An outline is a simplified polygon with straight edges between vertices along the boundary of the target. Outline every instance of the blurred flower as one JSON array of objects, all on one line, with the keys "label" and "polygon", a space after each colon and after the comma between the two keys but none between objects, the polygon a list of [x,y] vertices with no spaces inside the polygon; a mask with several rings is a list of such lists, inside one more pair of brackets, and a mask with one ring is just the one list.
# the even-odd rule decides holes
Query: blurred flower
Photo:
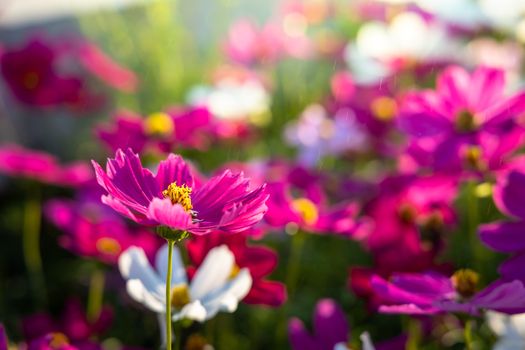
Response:
[{"label": "blurred flower", "polygon": [[[175,310],[173,320],[188,319],[203,322],[214,317],[219,311],[234,312],[237,308],[238,302],[248,294],[252,284],[252,280],[248,268],[236,269],[234,254],[224,245],[210,250],[202,264],[197,270],[189,284],[183,263],[177,249],[173,251],[172,273],[171,303]],[[119,259],[119,268],[122,275],[127,281],[127,291],[131,297],[153,311],[160,314],[165,313],[165,283],[167,271],[168,251],[166,244],[157,254],[155,262],[157,270],[155,271],[141,248],[133,247],[125,251]]]},{"label": "blurred flower", "polygon": [[281,283],[264,279],[276,268],[278,260],[277,253],[270,249],[263,246],[255,246],[247,245],[247,236],[245,233],[233,234],[226,234],[218,232],[214,232],[206,235],[195,237],[187,243],[188,254],[195,267],[199,268],[205,259],[209,251],[217,246],[226,245],[233,254],[235,259],[235,269],[247,268],[252,278],[253,282],[250,291],[243,300],[245,302],[249,304],[258,304],[272,306],[280,306],[286,299],[286,287]]},{"label": "blurred flower", "polygon": [[45,213],[49,220],[65,233],[59,239],[59,244],[73,253],[88,258],[93,258],[108,264],[116,264],[121,253],[131,246],[138,246],[145,250],[148,257],[152,259],[162,243],[160,238],[143,228],[127,226],[123,220],[111,209],[100,203],[101,190],[95,183],[78,192],[76,200],[62,200],[56,199],[48,201],[45,206]]},{"label": "blurred flower", "polygon": [[98,350],[103,348],[100,345],[94,344],[84,347],[80,347],[74,346],[70,344],[68,338],[64,334],[60,333],[50,333],[41,337],[30,342],[27,348],[29,350]]},{"label": "blurred flower", "polygon": [[470,269],[458,270],[451,278],[435,273],[409,274],[394,274],[388,281],[376,275],[372,279],[372,285],[374,289],[386,302],[379,308],[379,312],[388,313],[415,314],[434,314],[444,312],[458,312],[479,315],[482,310],[493,310],[509,314],[521,313],[525,311],[525,288],[522,282],[515,280],[511,282],[497,281],[478,292],[479,275]]},{"label": "blurred flower", "polygon": [[454,61],[460,51],[461,45],[449,36],[445,28],[436,23],[426,21],[416,13],[406,12],[398,15],[388,24],[381,22],[368,22],[360,28],[356,38],[355,44],[349,44],[346,49],[345,58],[355,81],[364,84],[373,84],[393,74],[402,69],[423,63],[427,64]]},{"label": "blurred flower", "polygon": [[144,122],[141,117],[130,112],[120,112],[115,114],[109,125],[98,127],[95,129],[96,135],[112,152],[116,152],[120,148],[125,149],[130,148],[135,152],[141,152],[144,148],[148,140],[147,136],[144,129]]},{"label": "blurred flower", "polygon": [[56,158],[48,153],[26,149],[16,145],[4,145],[0,147],[0,173],[19,178],[26,178],[53,185],[78,187],[89,181],[93,177],[92,172],[86,164],[80,161],[63,166],[59,164]]},{"label": "blurred flower", "polygon": [[305,166],[313,167],[321,161],[324,156],[337,156],[348,152],[357,151],[362,151],[367,145],[367,135],[361,126],[357,121],[352,110],[348,109],[339,109],[332,118],[328,117],[324,108],[319,105],[311,105],[305,109],[297,121],[292,122],[285,128],[285,138],[288,143],[299,148],[299,153],[298,157],[299,163]]},{"label": "blurred flower", "polygon": [[8,350],[8,340],[7,335],[5,331],[4,325],[0,323],[0,350]]},{"label": "blurred flower", "polygon": [[[92,338],[108,330],[113,320],[113,310],[108,306],[104,306],[101,311],[97,319],[93,321],[89,321],[79,299],[68,299],[66,303],[60,319],[55,320],[48,314],[43,312],[35,314],[25,318],[22,325],[24,336],[29,341],[35,341],[35,344],[46,344],[47,334],[63,334],[60,338],[75,346],[73,349],[86,350],[95,350],[102,349],[101,346],[93,342]],[[34,349],[42,349],[37,347]]]},{"label": "blurred flower", "polygon": [[216,230],[228,232],[241,232],[249,228],[261,220],[266,210],[265,203],[268,197],[264,185],[254,190],[249,189],[249,180],[244,178],[242,174],[234,174],[227,170],[200,186],[196,184],[190,169],[179,155],[170,154],[166,160],[160,162],[156,175],[142,166],[139,156],[130,149],[124,151],[118,150],[114,159],[108,159],[106,172],[93,160],[99,185],[109,193],[102,197],[102,201],[121,214],[139,223],[149,225],[162,225],[174,230],[188,231],[197,234],[204,234]]},{"label": "blurred flower", "polygon": [[486,316],[487,322],[491,329],[499,337],[492,350],[522,350],[525,346],[525,314],[510,315],[494,312],[487,312]]},{"label": "blurred flower", "polygon": [[[322,299],[317,302],[314,313],[313,328],[313,335],[309,334],[301,320],[297,318],[293,318],[289,321],[288,332],[292,350],[348,350],[352,348],[349,344],[349,327],[344,312],[334,300],[330,299]],[[368,333],[363,333],[361,336],[363,350],[375,350]]]},{"label": "blurred flower", "polygon": [[[405,98],[399,118],[400,127],[412,137],[422,144],[426,142],[431,150],[432,164],[436,170],[457,171],[466,167],[482,173],[487,168],[479,148],[480,139],[494,137],[496,149],[504,145],[500,153],[508,154],[519,147],[523,134],[522,129],[516,126],[519,118],[525,111],[525,92],[521,92],[510,97],[504,97],[505,80],[503,71],[482,67],[470,73],[459,67],[449,67],[439,76],[436,91],[427,90],[410,94]],[[501,140],[501,135],[507,136]]]},{"label": "blurred flower", "polygon": [[515,255],[500,266],[499,270],[503,277],[507,279],[519,279],[525,281],[525,275],[523,272],[523,267],[525,263],[525,246],[523,238],[525,231],[525,204],[522,199],[522,194],[525,187],[525,168],[512,171],[507,174],[501,175],[493,189],[493,199],[498,209],[503,213],[511,218],[510,220],[500,221],[481,225],[479,228],[479,234],[481,241],[491,248],[499,252],[512,253]]}]

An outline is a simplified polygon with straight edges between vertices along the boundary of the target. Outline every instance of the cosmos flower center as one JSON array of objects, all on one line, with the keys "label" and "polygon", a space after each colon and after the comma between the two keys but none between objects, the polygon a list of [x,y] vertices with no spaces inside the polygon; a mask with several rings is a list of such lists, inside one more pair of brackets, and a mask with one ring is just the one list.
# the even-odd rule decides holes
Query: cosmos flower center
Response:
[{"label": "cosmos flower center", "polygon": [[172,287],[171,296],[171,304],[174,308],[178,309],[182,309],[185,305],[189,304],[191,300],[188,287],[187,284],[183,283]]},{"label": "cosmos flower center", "polygon": [[397,105],[395,100],[386,96],[382,96],[377,98],[372,101],[370,107],[373,114],[377,119],[384,121],[388,121],[392,120],[397,112]]},{"label": "cosmos flower center", "polygon": [[147,134],[152,135],[163,135],[165,136],[173,133],[175,128],[172,118],[166,113],[158,112],[159,113],[154,113],[148,116],[145,120],[145,129]]},{"label": "cosmos flower center", "polygon": [[306,198],[300,198],[293,200],[291,205],[294,211],[299,215],[306,224],[314,224],[318,219],[318,211],[316,205],[310,200]]},{"label": "cosmos flower center", "polygon": [[98,239],[96,243],[96,248],[100,253],[114,256],[118,255],[121,251],[121,247],[120,245],[115,239],[107,237],[103,237],[99,239]]},{"label": "cosmos flower center", "polygon": [[459,295],[464,298],[470,298],[475,294],[477,289],[477,285],[479,281],[479,274],[470,269],[461,269],[456,271],[451,278],[454,287]]},{"label": "cosmos flower center", "polygon": [[69,344],[69,340],[68,340],[67,336],[62,333],[58,332],[51,334],[51,338],[49,344],[50,348],[53,349],[59,349]]},{"label": "cosmos flower center", "polygon": [[482,151],[480,147],[474,146],[471,146],[467,147],[464,153],[464,158],[467,166],[472,169],[482,171],[486,170],[486,164],[484,164],[482,157]]},{"label": "cosmos flower center", "polygon": [[176,182],[172,182],[166,190],[162,191],[162,195],[166,198],[169,198],[173,204],[179,204],[183,207],[186,212],[192,212],[193,207],[190,195],[192,192],[192,188],[186,185],[178,186]]},{"label": "cosmos flower center", "polygon": [[471,112],[464,110],[462,110],[457,114],[455,127],[458,132],[471,132],[475,130],[476,130],[477,126],[476,121],[474,116]]},{"label": "cosmos flower center", "polygon": [[400,219],[403,223],[410,224],[414,223],[417,215],[417,211],[416,210],[412,205],[406,203],[399,206],[398,213]]},{"label": "cosmos flower center", "polygon": [[229,278],[232,279],[236,277],[239,273],[241,269],[237,264],[234,264],[230,273],[230,274]]},{"label": "cosmos flower center", "polygon": [[187,340],[186,342],[185,349],[190,350],[202,350],[213,349],[202,335],[197,334],[193,333],[195,334],[190,335]]},{"label": "cosmos flower center", "polygon": [[27,72],[23,77],[23,85],[28,89],[32,89],[36,88],[39,82],[39,76],[36,72],[30,71],[31,72]]}]

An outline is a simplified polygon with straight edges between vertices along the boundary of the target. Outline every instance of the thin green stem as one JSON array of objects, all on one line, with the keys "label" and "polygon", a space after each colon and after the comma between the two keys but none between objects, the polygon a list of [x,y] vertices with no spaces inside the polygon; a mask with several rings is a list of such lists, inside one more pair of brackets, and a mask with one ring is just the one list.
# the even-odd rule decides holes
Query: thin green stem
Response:
[{"label": "thin green stem", "polygon": [[103,270],[97,267],[93,272],[91,276],[89,294],[88,293],[87,315],[89,322],[95,322],[98,320],[102,308],[104,291],[105,281],[105,274]]},{"label": "thin green stem", "polygon": [[464,330],[465,346],[467,350],[473,350],[472,328],[473,327],[471,318],[465,321]]},{"label": "thin green stem", "polygon": [[174,240],[167,239],[168,249],[168,262],[166,280],[166,294],[165,298],[166,302],[166,350],[172,350],[172,334],[171,311],[171,291],[172,269],[172,260],[174,244]]},{"label": "thin green stem", "polygon": [[419,344],[421,340],[421,326],[418,320],[413,318],[409,318],[408,321],[408,339],[405,346],[406,350],[418,350],[419,348]]},{"label": "thin green stem", "polygon": [[470,243],[470,247],[472,252],[472,259],[476,268],[481,268],[483,257],[483,248],[479,240],[477,233],[477,229],[480,221],[479,214],[479,199],[476,194],[476,189],[477,185],[476,181],[473,180],[468,182],[467,187],[467,194],[466,198],[467,202],[467,208],[468,230]]},{"label": "thin green stem", "polygon": [[42,262],[40,251],[41,208],[39,189],[35,189],[31,188],[28,199],[25,203],[23,221],[23,250],[25,263],[27,268],[35,301],[40,306],[45,305],[47,299],[46,294],[45,281],[43,273]]},{"label": "thin green stem", "polygon": [[299,231],[295,234],[292,237],[291,247],[290,252],[290,260],[288,261],[286,283],[288,291],[288,295],[291,297],[294,293],[298,282],[300,271],[302,250],[304,246],[305,238],[305,234]]}]

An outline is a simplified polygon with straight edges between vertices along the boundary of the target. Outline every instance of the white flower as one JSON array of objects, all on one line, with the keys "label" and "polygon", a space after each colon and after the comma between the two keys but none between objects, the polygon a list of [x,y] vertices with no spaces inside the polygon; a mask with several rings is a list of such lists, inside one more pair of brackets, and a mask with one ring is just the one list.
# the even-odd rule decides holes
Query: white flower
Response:
[{"label": "white flower", "polygon": [[[244,298],[250,290],[252,283],[252,279],[249,270],[245,268],[238,270],[232,253],[225,245],[211,249],[189,285],[186,273],[178,249],[174,248],[172,263],[172,303],[174,311],[173,320],[188,319],[202,322],[215,316],[219,311],[234,312],[237,308],[238,302]],[[131,247],[122,254],[119,259],[119,268],[122,275],[127,281],[127,291],[134,300],[141,303],[151,310],[160,314],[165,313],[165,283],[167,271],[168,249],[166,244],[158,251],[155,262],[156,271],[150,264],[143,250],[137,247]]]},{"label": "white flower", "polygon": [[525,314],[519,314],[510,316],[505,314],[489,311],[487,314],[487,321],[490,328],[500,337],[494,346],[493,350],[523,350],[525,347]]},{"label": "white flower", "polygon": [[[371,340],[370,336],[368,332],[365,332],[361,334],[360,338],[362,342],[362,350],[375,350],[375,348]],[[335,345],[333,350],[350,350],[350,349],[347,344],[341,342]]]},{"label": "white flower", "polygon": [[389,23],[374,21],[364,24],[359,30],[355,42],[347,46],[345,53],[345,58],[348,65],[356,82],[364,84],[375,83],[395,72],[393,67],[400,61],[412,62],[431,61],[446,59],[447,60],[453,59],[459,54],[461,45],[450,37],[445,27],[437,23],[428,22],[415,13],[407,12],[398,15]]}]

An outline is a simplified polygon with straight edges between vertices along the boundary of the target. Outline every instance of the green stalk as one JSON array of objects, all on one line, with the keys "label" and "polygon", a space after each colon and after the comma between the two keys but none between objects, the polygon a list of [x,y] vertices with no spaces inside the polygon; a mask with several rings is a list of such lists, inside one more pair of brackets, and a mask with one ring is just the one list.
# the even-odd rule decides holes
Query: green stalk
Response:
[{"label": "green stalk", "polygon": [[472,328],[472,321],[471,319],[467,319],[464,326],[464,334],[465,342],[465,346],[467,350],[473,350]]},{"label": "green stalk", "polygon": [[418,320],[413,318],[409,318],[408,321],[408,339],[405,348],[407,350],[418,350],[419,348],[419,344],[421,340],[421,326]]},{"label": "green stalk", "polygon": [[305,234],[300,231],[295,234],[292,237],[291,247],[290,252],[290,260],[288,261],[286,283],[289,297],[293,296],[298,280],[300,272],[302,250],[304,246],[305,238]]},{"label": "green stalk", "polygon": [[89,322],[95,322],[98,320],[102,308],[104,291],[105,281],[105,274],[103,270],[96,268],[93,272],[91,276],[89,294],[88,293],[87,315]]},{"label": "green stalk", "polygon": [[468,229],[470,244],[474,266],[478,269],[482,267],[483,259],[483,248],[480,243],[477,233],[477,229],[479,224],[479,199],[476,194],[476,188],[477,184],[474,180],[467,182],[467,194],[466,198],[467,202],[467,209]]},{"label": "green stalk", "polygon": [[173,250],[175,241],[171,239],[167,239],[168,247],[168,263],[166,279],[166,294],[165,299],[166,297],[166,350],[172,350],[172,334],[171,311],[171,291],[172,269],[172,262]]},{"label": "green stalk", "polygon": [[29,190],[29,196],[25,203],[23,219],[23,251],[25,263],[27,268],[34,298],[38,306],[44,306],[47,301],[44,274],[43,276],[42,260],[40,250],[41,209],[40,192],[38,188]]}]

